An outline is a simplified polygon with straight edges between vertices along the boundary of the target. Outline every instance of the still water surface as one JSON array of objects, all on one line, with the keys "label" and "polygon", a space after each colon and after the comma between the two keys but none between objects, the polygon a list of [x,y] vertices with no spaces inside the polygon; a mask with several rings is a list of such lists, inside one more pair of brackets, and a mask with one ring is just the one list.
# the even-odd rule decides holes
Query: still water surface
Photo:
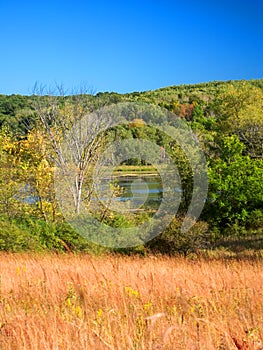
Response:
[{"label": "still water surface", "polygon": [[123,189],[123,193],[119,198],[120,201],[129,200],[132,198],[135,200],[147,196],[148,201],[152,201],[159,202],[162,200],[162,195],[163,191],[160,176],[153,176],[139,177],[135,178],[131,176],[124,176],[126,177],[121,177],[117,179],[117,184]]},{"label": "still water surface", "polygon": [[[109,182],[120,187],[120,192],[111,200],[122,202],[127,201],[131,201],[135,203],[139,203],[145,207],[158,207],[163,197],[163,190],[160,175],[143,176],[132,176],[126,175],[124,176],[118,176],[114,178],[114,181],[112,181],[105,179],[101,185],[101,188],[105,187],[105,189],[109,186]],[[104,196],[99,199],[105,201],[109,200],[108,196]],[[104,194],[108,193],[106,190]],[[102,189],[102,193],[104,192]]]}]

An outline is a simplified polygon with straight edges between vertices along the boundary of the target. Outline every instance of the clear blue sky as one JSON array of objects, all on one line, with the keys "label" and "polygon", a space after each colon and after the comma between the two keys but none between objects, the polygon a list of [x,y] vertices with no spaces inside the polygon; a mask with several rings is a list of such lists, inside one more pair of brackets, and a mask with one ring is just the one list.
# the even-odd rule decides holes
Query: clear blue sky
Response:
[{"label": "clear blue sky", "polygon": [[166,86],[218,80],[262,78],[263,74],[263,1],[213,0],[209,1],[137,0],[110,1],[102,0],[91,1],[87,0],[62,1],[58,0],[25,1],[0,0],[0,23],[1,41],[0,64],[0,94],[31,94],[34,82],[51,85],[55,82],[62,83],[69,89],[85,84],[97,91],[108,91],[125,92],[151,90]]}]

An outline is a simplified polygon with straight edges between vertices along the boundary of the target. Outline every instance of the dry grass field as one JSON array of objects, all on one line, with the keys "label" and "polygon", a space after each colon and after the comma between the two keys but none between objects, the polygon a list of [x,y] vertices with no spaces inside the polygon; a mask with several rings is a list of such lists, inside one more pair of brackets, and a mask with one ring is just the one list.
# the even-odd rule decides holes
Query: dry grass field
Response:
[{"label": "dry grass field", "polygon": [[86,255],[66,255],[0,254],[0,349],[52,350],[87,349],[95,350],[112,349],[126,350],[177,349],[263,349],[263,262],[258,259],[238,260],[191,260],[163,257],[134,257],[110,256],[94,257]]}]

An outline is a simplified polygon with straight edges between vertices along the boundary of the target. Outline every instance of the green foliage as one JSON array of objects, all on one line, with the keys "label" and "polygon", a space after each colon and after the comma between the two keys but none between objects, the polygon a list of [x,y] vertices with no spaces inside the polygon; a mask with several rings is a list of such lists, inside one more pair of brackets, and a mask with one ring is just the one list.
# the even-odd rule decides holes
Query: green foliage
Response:
[{"label": "green foliage", "polygon": [[[81,100],[88,112],[113,103],[137,101],[143,104],[126,113],[130,116],[129,125],[119,125],[107,131],[104,143],[109,144],[117,140],[140,138],[146,139],[162,147],[174,160],[179,171],[183,189],[182,200],[178,216],[164,232],[148,244],[147,248],[157,251],[172,254],[179,252],[185,255],[202,248],[211,238],[208,234],[208,224],[210,234],[216,239],[226,236],[241,236],[262,233],[263,221],[263,126],[262,121],[263,79],[244,81],[211,82],[193,85],[172,86],[153,91],[137,92],[122,95],[115,93],[99,93],[95,96],[91,95],[77,95],[58,98],[58,109],[65,112],[75,100]],[[64,222],[57,205],[53,187],[53,167],[51,154],[50,141],[40,129],[38,117],[32,106],[37,103],[47,105],[51,96],[40,96],[0,95],[0,250],[14,251],[27,250],[49,250],[73,252],[78,251],[94,251],[98,253],[105,250],[89,243]],[[189,232],[182,234],[180,230],[181,217],[185,214],[191,199],[193,183],[191,166],[187,158],[175,141],[170,139],[166,134],[143,122],[140,118],[140,112],[145,113],[144,122],[167,126],[176,126],[178,118],[184,119],[193,130],[198,138],[208,161],[209,181],[209,194],[201,220]],[[102,220],[113,227],[128,227],[148,219],[148,213],[136,215],[131,219],[128,215],[113,213],[106,213]],[[143,161],[135,157],[124,162],[128,165],[149,166]],[[147,106],[142,103],[150,103],[157,106],[156,113],[147,114]],[[167,109],[170,113],[159,113],[159,106]],[[134,252],[133,248],[122,252]]]},{"label": "green foliage", "polygon": [[252,231],[255,230],[257,231],[258,230],[261,232],[259,233],[263,233],[263,213],[262,208],[260,209],[255,209],[250,212],[247,222],[248,224],[248,226]]},{"label": "green foliage", "polygon": [[159,253],[172,255],[177,254],[181,254],[185,256],[189,255],[191,253],[197,253],[201,250],[210,246],[211,242],[211,237],[208,231],[208,227],[207,223],[201,221],[196,223],[190,230],[186,232],[182,232],[181,229],[182,221],[175,218],[165,230],[158,236],[151,241],[146,244],[146,247],[155,252]]},{"label": "green foliage", "polygon": [[263,205],[263,165],[262,161],[252,159],[247,156],[242,155],[245,146],[239,141],[238,136],[232,136],[223,138],[221,144],[222,149],[221,153],[221,157],[210,161],[209,168],[209,200],[205,210],[205,218],[210,222],[217,225],[223,229],[232,225],[240,225],[245,226],[252,222],[250,216],[253,211],[262,209]]},{"label": "green foliage", "polygon": [[0,220],[0,250],[5,251],[9,251],[16,252],[28,250],[40,250],[41,247],[38,241],[34,239],[34,238],[28,230],[24,228],[19,226],[18,224],[7,219],[2,217]]},{"label": "green foliage", "polygon": [[0,127],[4,126],[9,128],[12,132],[12,133],[18,137],[24,136],[31,127],[36,124],[37,119],[37,115],[35,114],[33,109],[31,105],[31,98],[26,96],[16,95],[7,96],[3,95],[0,95]]},{"label": "green foliage", "polygon": [[44,250],[59,252],[82,252],[84,251],[97,253],[105,250],[89,242],[79,235],[66,223],[54,223],[27,216],[10,220],[9,218],[2,216],[0,219],[0,251],[8,251],[17,252],[30,250],[31,251],[46,251]]}]

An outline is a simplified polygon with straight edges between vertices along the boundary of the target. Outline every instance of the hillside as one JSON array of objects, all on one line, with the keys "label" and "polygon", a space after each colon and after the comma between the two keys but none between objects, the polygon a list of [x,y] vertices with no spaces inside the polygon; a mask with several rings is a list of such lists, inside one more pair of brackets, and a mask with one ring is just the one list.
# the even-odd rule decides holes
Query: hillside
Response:
[{"label": "hillside", "polygon": [[[164,150],[177,167],[181,182],[181,202],[175,217],[159,236],[147,243],[142,238],[138,240],[139,249],[155,251],[172,254],[181,253],[186,255],[190,252],[213,246],[226,239],[245,239],[256,236],[256,244],[253,240],[253,247],[259,249],[262,244],[260,238],[263,225],[263,103],[263,80],[214,82],[166,87],[154,91],[136,92],[125,94],[110,92],[61,96],[50,96],[46,90],[31,96],[9,95],[0,95],[0,250],[32,250],[53,249],[71,251],[99,249],[94,247],[96,232],[87,240],[74,231],[63,217],[54,188],[54,168],[57,163],[66,172],[76,169],[76,181],[68,192],[73,195],[75,210],[78,215],[81,201],[91,208],[94,216],[114,229],[141,225],[155,214],[142,210],[136,215],[127,214],[105,208],[101,202],[95,207],[91,201],[94,195],[92,172],[104,151],[110,148],[115,141],[142,139],[149,141],[158,148],[149,149],[147,156],[152,157],[161,150]],[[182,148],[179,140],[168,135],[164,130],[178,126],[178,120],[183,121],[188,129],[192,139],[196,139],[207,163],[204,167],[208,177],[208,191],[206,197],[202,202],[204,206],[198,222],[189,232],[182,234],[180,228],[191,202],[196,178],[201,177],[202,170],[193,150],[191,159]],[[130,116],[129,123],[110,127],[105,133],[95,134],[100,119],[90,112],[97,111],[101,107],[117,104],[119,102],[138,102]],[[71,155],[76,163],[70,164],[63,160],[63,140],[70,136],[70,131],[81,115],[94,118],[88,125],[86,143],[80,143],[79,136],[75,135],[74,144],[78,146],[76,153]],[[126,160],[124,148],[109,154],[112,161],[122,157],[121,165],[126,169],[130,166],[135,167],[148,166],[152,163],[135,155]],[[112,196],[117,199],[122,190],[112,182],[113,189]],[[156,112],[149,115],[151,108]],[[109,240],[108,247],[114,244]]]},{"label": "hillside", "polygon": [[[213,100],[216,96],[230,85],[237,86],[241,83],[245,82],[261,89],[263,89],[263,79],[259,79],[246,81],[242,80],[234,81],[218,81],[188,85],[178,85],[166,87],[151,91],[126,93],[127,94],[119,94],[115,92],[99,92],[91,98],[104,101],[108,103],[117,103],[123,101],[139,101],[156,104],[175,112],[174,105],[178,103],[184,104],[193,102],[194,101],[201,101],[205,102]],[[36,98],[35,96],[9,95],[0,95],[0,126],[9,125],[15,129],[24,122],[28,123],[33,122],[35,116],[33,112],[32,101]]]}]

